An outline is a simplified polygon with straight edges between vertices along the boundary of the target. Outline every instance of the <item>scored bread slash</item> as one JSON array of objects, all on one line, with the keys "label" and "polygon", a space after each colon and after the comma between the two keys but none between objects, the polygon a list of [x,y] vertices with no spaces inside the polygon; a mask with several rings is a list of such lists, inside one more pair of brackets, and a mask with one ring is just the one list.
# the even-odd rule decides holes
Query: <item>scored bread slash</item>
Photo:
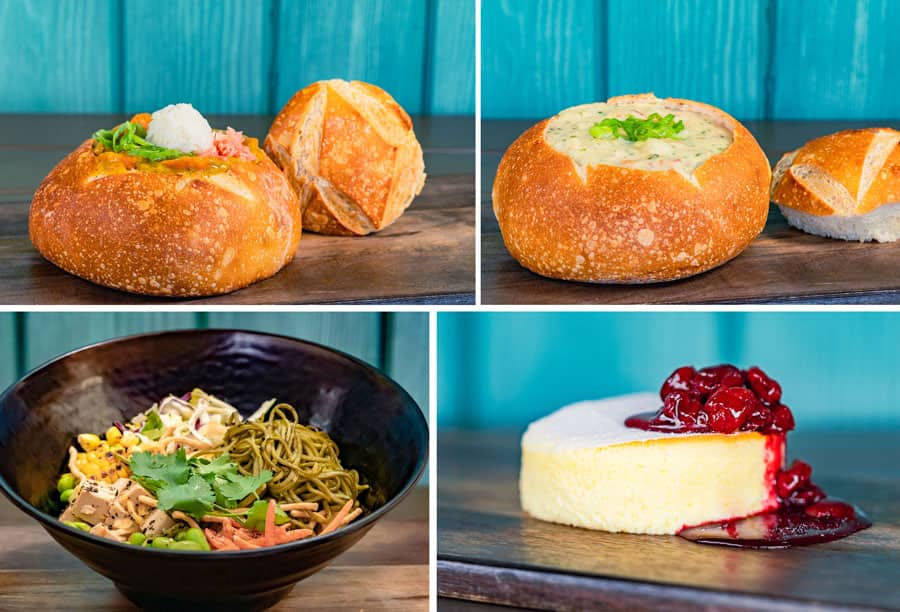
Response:
[{"label": "scored bread slash", "polygon": [[412,119],[386,91],[367,83],[334,79],[313,83],[295,94],[277,115],[264,142],[265,150],[282,170],[298,195],[303,213],[303,229],[319,233],[341,235],[364,235],[383,229],[395,221],[422,190],[425,180],[423,152],[413,130]]},{"label": "scored bread slash", "polygon": [[900,239],[900,132],[887,128],[868,128],[857,130],[846,130],[818,138],[787,154],[778,162],[771,190],[771,197],[791,225],[811,234],[847,240],[890,242]]},{"label": "scored bread slash", "polygon": [[507,249],[522,266],[547,277],[595,283],[649,283],[680,279],[712,269],[739,255],[762,230],[768,214],[770,170],[768,161],[752,135],[736,120],[716,107],[688,100],[657,98],[651,94],[620,97],[567,109],[527,130],[505,151],[493,187],[493,208]]}]

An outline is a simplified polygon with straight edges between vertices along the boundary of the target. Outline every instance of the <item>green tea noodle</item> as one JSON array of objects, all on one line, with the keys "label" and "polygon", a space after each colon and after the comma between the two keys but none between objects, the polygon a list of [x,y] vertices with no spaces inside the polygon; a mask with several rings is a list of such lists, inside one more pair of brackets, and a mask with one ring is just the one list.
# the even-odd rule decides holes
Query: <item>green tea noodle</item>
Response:
[{"label": "green tea noodle", "polygon": [[326,432],[300,424],[297,413],[293,407],[285,403],[280,403],[271,408],[261,421],[246,421],[227,430],[221,447],[216,452],[227,452],[243,473],[256,475],[267,469],[273,471],[273,477],[266,486],[269,495],[282,503],[317,502],[326,522],[344,506],[348,500],[353,500],[352,509],[358,507],[357,496],[368,487],[360,484],[358,472],[344,468],[340,463],[338,447]]}]

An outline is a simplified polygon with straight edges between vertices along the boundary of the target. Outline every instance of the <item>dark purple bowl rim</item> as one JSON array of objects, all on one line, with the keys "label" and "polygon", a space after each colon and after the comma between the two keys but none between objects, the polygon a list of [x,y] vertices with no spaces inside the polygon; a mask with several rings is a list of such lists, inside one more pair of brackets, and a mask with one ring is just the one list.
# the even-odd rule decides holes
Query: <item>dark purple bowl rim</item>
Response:
[{"label": "dark purple bowl rim", "polygon": [[[316,536],[299,541],[256,549],[232,551],[178,551],[139,546],[103,538],[69,526],[36,508],[14,491],[4,477],[0,474],[0,491],[22,511],[50,531],[58,529],[74,537],[102,547],[109,546],[118,549],[170,558],[206,560],[262,557],[281,552],[296,551],[337,540],[356,531],[368,528],[402,501],[409,493],[424,473],[428,457],[429,446],[427,442],[417,460],[414,472],[397,494],[371,513],[359,520],[323,536]],[[206,328],[198,329],[167,330],[135,334],[113,338],[89,344],[54,357],[32,369],[0,394],[0,407],[4,406],[7,396],[23,383],[44,369],[75,354],[105,345],[145,338],[171,335],[226,334],[237,334],[268,337],[314,347],[339,356],[381,376],[394,387],[416,408],[415,412],[425,433],[426,441],[430,440],[428,425],[419,405],[402,386],[378,368],[345,352],[311,341],[285,335],[259,331],[228,328]]]}]

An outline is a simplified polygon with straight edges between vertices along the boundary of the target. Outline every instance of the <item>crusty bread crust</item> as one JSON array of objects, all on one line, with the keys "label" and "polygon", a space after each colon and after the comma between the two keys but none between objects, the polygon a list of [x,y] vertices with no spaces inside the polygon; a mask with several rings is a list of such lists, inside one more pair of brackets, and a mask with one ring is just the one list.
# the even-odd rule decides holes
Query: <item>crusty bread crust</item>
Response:
[{"label": "crusty bread crust", "polygon": [[771,198],[776,203],[808,214],[820,216],[847,216],[864,215],[886,204],[900,202],[900,132],[887,128],[868,128],[857,130],[846,130],[812,140],[802,147],[783,156],[771,186]]},{"label": "crusty bread crust", "polygon": [[251,161],[231,157],[215,170],[169,171],[127,169],[116,153],[95,154],[90,139],[56,165],[34,194],[30,214],[30,239],[44,257],[66,271],[96,283],[132,293],[161,296],[204,296],[230,292],[275,274],[294,257],[301,235],[301,215],[297,197],[277,167],[255,145],[255,139],[250,139],[257,158]]},{"label": "crusty bread crust", "polygon": [[[650,171],[607,165],[588,166],[586,181],[580,178],[570,157],[550,147],[543,136],[549,118],[530,128],[511,145],[502,158],[493,187],[493,205],[507,249],[526,268],[548,277],[587,282],[622,283],[644,283],[674,280],[706,271],[736,257],[761,231],[767,218],[770,169],[766,157],[750,133],[739,122],[715,107],[687,100],[665,99],[664,103],[676,112],[680,108],[710,115],[733,131],[733,144],[698,167],[694,174],[698,187],[673,170]],[[647,95],[612,98],[609,104],[656,98]]]},{"label": "crusty bread crust", "polygon": [[313,83],[295,94],[277,116],[264,143],[264,148],[285,174],[298,195],[303,211],[303,228],[323,234],[364,235],[384,228],[398,218],[421,191],[425,181],[423,153],[414,133],[411,118],[389,94],[374,85],[355,81],[330,80]]}]

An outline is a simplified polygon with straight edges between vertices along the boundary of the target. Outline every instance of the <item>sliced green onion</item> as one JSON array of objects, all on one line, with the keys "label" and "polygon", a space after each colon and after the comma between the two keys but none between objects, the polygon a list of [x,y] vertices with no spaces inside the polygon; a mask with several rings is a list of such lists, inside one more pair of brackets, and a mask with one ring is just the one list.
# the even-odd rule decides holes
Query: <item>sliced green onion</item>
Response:
[{"label": "sliced green onion", "polygon": [[652,138],[669,138],[676,139],[676,135],[684,130],[684,123],[680,120],[676,120],[673,114],[669,114],[663,117],[657,113],[652,113],[645,119],[640,119],[630,115],[624,120],[613,118],[607,118],[593,125],[588,131],[593,138],[610,139],[619,138],[633,142],[642,141]]},{"label": "sliced green onion", "polygon": [[141,125],[127,121],[109,130],[98,130],[92,135],[93,139],[110,151],[138,156],[154,162],[163,161],[186,156],[193,156],[193,153],[161,147],[146,141],[146,131]]}]

